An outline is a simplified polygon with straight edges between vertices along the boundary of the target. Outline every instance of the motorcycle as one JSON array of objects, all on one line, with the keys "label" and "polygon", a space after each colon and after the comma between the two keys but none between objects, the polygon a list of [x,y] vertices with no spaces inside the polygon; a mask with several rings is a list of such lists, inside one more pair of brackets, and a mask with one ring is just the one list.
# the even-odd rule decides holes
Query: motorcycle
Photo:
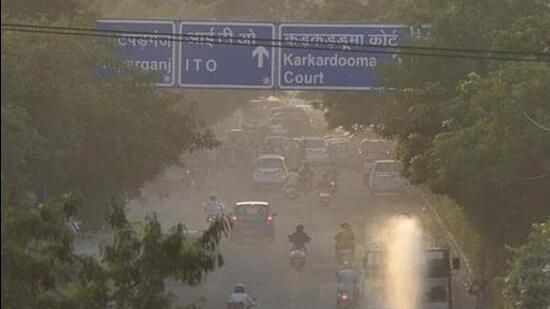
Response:
[{"label": "motorcycle", "polygon": [[226,308],[229,309],[250,309],[256,307],[258,304],[258,300],[256,297],[252,297],[255,303],[253,304],[247,305],[246,303],[242,302],[234,303],[229,301],[227,304]]},{"label": "motorcycle", "polygon": [[331,199],[331,197],[330,192],[325,191],[321,191],[318,198],[319,204],[322,207],[328,207],[330,203]]},{"label": "motorcycle", "polygon": [[[228,302],[226,308],[229,309],[250,309],[256,307],[256,305],[248,305],[248,306],[244,303],[234,303]],[[258,301],[257,300],[254,296],[253,299],[254,301]]]},{"label": "motorcycle", "polygon": [[306,261],[306,252],[305,248],[295,248],[290,250],[290,264],[293,269],[297,271],[301,270],[305,265]]},{"label": "motorcycle", "polygon": [[341,309],[350,309],[355,308],[357,307],[355,301],[355,300],[351,293],[347,290],[339,289],[337,293],[336,308]]},{"label": "motorcycle", "polygon": [[284,188],[285,193],[285,197],[290,200],[292,200],[296,199],[299,195],[298,189],[297,186],[291,186],[289,185]]},{"label": "motorcycle", "polygon": [[208,213],[206,216],[206,222],[209,224],[214,222],[223,216],[223,214],[213,213]]}]

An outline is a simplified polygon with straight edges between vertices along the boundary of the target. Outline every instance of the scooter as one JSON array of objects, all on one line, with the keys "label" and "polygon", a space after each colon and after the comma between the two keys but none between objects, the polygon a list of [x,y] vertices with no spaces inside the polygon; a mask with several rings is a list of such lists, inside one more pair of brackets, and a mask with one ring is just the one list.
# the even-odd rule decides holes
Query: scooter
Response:
[{"label": "scooter", "polygon": [[291,249],[289,254],[290,256],[290,264],[293,269],[297,271],[298,271],[304,268],[306,263],[306,252],[305,248],[295,248]]},{"label": "scooter", "polygon": [[210,213],[209,212],[206,216],[206,221],[208,224],[212,223],[217,220],[222,216],[223,216],[222,214]]},{"label": "scooter", "polygon": [[[249,309],[253,308],[257,306],[257,304],[252,305],[248,305],[248,306],[244,303],[234,303],[228,302],[226,306],[227,309]],[[253,299],[256,303],[257,301],[257,300],[254,296]]]},{"label": "scooter", "polygon": [[321,207],[327,207],[329,206],[331,201],[331,197],[330,192],[325,191],[321,191],[319,194],[318,200]]},{"label": "scooter", "polygon": [[352,294],[348,290],[340,289],[339,289],[337,293],[336,308],[341,309],[354,309],[358,306],[356,306],[356,302]]}]

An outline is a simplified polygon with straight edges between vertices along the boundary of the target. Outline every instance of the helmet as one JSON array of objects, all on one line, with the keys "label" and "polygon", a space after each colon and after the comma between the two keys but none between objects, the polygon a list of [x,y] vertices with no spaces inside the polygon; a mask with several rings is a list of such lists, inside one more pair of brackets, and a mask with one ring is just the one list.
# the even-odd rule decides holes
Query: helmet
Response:
[{"label": "helmet", "polygon": [[344,221],[343,222],[342,221],[340,225],[341,227],[342,228],[347,230],[351,229],[351,225],[348,222]]},{"label": "helmet", "polygon": [[218,198],[214,195],[211,195],[209,199],[211,201],[216,201],[217,199]]},{"label": "helmet", "polygon": [[302,224],[298,224],[296,227],[296,230],[299,231],[303,231],[304,230],[304,226]]},{"label": "helmet", "polygon": [[245,293],[246,289],[245,285],[243,284],[237,284],[234,288],[234,292],[237,293]]}]

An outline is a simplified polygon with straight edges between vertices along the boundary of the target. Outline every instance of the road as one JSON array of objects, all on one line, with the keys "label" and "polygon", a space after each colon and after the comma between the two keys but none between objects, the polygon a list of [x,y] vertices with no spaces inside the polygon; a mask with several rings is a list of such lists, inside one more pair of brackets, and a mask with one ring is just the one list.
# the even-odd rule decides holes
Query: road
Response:
[{"label": "road", "polygon": [[[420,197],[411,195],[399,196],[372,196],[367,194],[356,171],[348,170],[340,176],[338,192],[329,208],[319,208],[315,194],[301,197],[293,201],[285,200],[280,192],[258,193],[251,190],[250,176],[246,173],[228,172],[211,177],[206,187],[186,191],[174,185],[168,197],[162,200],[152,197],[143,204],[136,204],[132,207],[131,216],[141,220],[147,213],[155,212],[165,228],[182,221],[191,230],[203,230],[205,217],[201,205],[211,194],[215,194],[225,201],[228,207],[237,200],[266,200],[270,202],[274,211],[278,214],[275,218],[275,242],[271,244],[255,243],[237,244],[225,239],[221,249],[225,259],[226,265],[209,274],[204,283],[196,287],[190,287],[175,283],[169,284],[170,288],[177,296],[178,304],[187,304],[198,301],[203,296],[206,300],[202,308],[224,308],[228,296],[236,283],[242,283],[246,285],[250,294],[258,298],[260,304],[259,308],[320,308],[334,308],[336,263],[334,258],[333,237],[339,227],[339,223],[344,220],[351,223],[358,239],[358,253],[374,238],[381,235],[376,235],[386,218],[405,210],[414,213],[421,211],[422,205]],[[299,272],[292,270],[288,264],[288,245],[287,236],[299,222],[305,226],[306,231],[313,239],[308,248],[307,264],[305,269]]]}]

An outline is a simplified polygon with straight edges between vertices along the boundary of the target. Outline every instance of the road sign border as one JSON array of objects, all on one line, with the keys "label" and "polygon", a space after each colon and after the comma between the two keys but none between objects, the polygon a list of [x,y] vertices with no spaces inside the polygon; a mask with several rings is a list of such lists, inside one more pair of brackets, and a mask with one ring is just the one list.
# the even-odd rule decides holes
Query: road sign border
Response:
[{"label": "road sign border", "polygon": [[[178,55],[178,71],[179,73],[177,79],[177,87],[186,88],[199,88],[204,89],[208,88],[227,89],[247,89],[270,90],[276,88],[275,75],[276,68],[275,63],[276,54],[274,46],[270,46],[271,54],[271,84],[266,86],[248,85],[218,84],[190,84],[182,82],[182,78],[183,72],[179,72],[181,68],[183,49],[183,42],[179,42]],[[215,21],[211,22],[207,21],[183,21],[179,20],[177,23],[177,35],[183,35],[182,27],[185,25],[224,25],[245,26],[249,25],[254,26],[270,26],[272,30],[272,39],[276,38],[276,29],[277,27],[275,23],[257,22],[239,22],[231,21],[227,22],[219,21]]]},{"label": "road sign border", "polygon": [[[96,20],[96,24],[101,23],[99,22],[124,23],[152,24],[154,23],[161,24],[172,24],[172,36],[177,35],[177,21],[173,20],[163,19],[143,19],[135,18],[137,19],[117,18],[101,18]],[[162,83],[156,82],[154,83],[156,86],[168,88],[177,86],[177,81],[176,68],[178,64],[177,54],[178,46],[179,45],[177,41],[172,41],[172,78],[172,83]]]},{"label": "road sign border", "polygon": [[376,90],[383,89],[383,87],[374,87],[370,86],[366,87],[330,86],[323,87],[313,86],[283,86],[281,83],[282,63],[281,63],[283,51],[282,40],[282,29],[284,26],[305,27],[313,28],[320,27],[354,28],[364,28],[387,27],[409,28],[411,27],[400,24],[362,24],[356,23],[352,24],[332,23],[311,23],[307,22],[305,23],[279,23],[277,26],[278,42],[281,42],[281,46],[278,51],[277,82],[276,88],[282,90],[303,90],[316,91],[321,90],[364,91]]}]

